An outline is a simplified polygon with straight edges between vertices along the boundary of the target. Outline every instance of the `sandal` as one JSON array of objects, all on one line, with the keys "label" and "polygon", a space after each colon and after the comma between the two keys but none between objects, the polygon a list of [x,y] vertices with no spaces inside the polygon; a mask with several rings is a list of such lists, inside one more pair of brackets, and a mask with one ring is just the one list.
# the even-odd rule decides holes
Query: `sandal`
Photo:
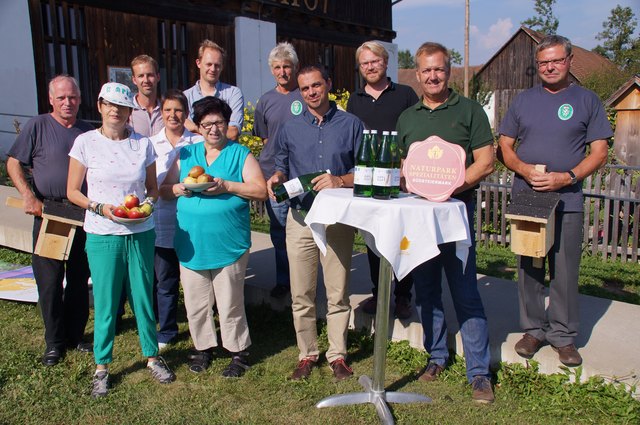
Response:
[{"label": "sandal", "polygon": [[247,361],[247,356],[234,355],[231,361],[227,367],[222,371],[222,376],[226,378],[238,378],[244,375],[244,374],[250,367]]},{"label": "sandal", "polygon": [[201,373],[205,371],[210,365],[212,361],[213,355],[212,349],[201,351],[194,351],[188,355],[189,363],[189,371],[196,373]]}]

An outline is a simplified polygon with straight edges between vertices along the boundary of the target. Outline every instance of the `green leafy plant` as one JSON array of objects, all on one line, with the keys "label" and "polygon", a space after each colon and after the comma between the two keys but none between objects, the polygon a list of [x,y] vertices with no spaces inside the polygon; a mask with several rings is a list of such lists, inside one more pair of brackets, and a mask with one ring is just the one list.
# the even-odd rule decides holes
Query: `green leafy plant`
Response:
[{"label": "green leafy plant", "polygon": [[415,373],[426,365],[428,360],[429,356],[425,351],[416,349],[410,346],[407,340],[395,342],[389,341],[387,349],[387,358],[392,361],[402,374],[407,374]]}]

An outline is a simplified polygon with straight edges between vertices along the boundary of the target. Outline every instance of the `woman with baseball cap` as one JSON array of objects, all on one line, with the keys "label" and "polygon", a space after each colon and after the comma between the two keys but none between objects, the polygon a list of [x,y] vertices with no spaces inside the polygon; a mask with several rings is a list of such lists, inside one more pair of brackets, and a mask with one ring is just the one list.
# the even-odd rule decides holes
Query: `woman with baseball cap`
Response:
[{"label": "woman with baseball cap", "polygon": [[[125,290],[136,319],[142,352],[148,359],[147,365],[154,379],[161,383],[171,383],[176,377],[158,353],[155,318],[153,307],[154,246],[155,239],[154,220],[138,221],[133,224],[125,224],[114,220],[113,212],[129,193],[152,204],[158,195],[155,167],[156,153],[149,139],[131,131],[127,125],[133,106],[131,90],[125,85],[117,83],[107,83],[102,86],[97,106],[102,118],[101,128],[79,135],[69,153],[70,161],[67,191],[68,197],[75,204],[86,209],[84,228],[87,234],[86,251],[88,256],[93,285],[95,319],[94,324],[94,354],[97,367],[93,379],[92,397],[107,396],[109,385],[108,363],[111,363],[118,307],[122,292]],[[86,178],[87,196],[80,191]]]}]

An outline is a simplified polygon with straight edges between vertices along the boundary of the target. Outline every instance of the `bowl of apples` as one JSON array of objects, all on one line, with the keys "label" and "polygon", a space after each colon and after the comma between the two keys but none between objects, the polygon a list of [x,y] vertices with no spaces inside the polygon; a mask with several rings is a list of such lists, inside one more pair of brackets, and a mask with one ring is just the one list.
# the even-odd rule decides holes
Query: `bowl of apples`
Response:
[{"label": "bowl of apples", "polygon": [[182,182],[186,188],[194,192],[201,192],[211,187],[215,184],[213,181],[214,177],[206,173],[203,167],[197,165],[192,167],[187,175]]},{"label": "bowl of apples", "polygon": [[151,216],[153,209],[152,205],[148,203],[142,203],[141,205],[139,198],[133,194],[128,194],[125,198],[122,204],[118,206],[112,211],[113,221],[122,224],[136,224],[141,223],[149,219]]}]

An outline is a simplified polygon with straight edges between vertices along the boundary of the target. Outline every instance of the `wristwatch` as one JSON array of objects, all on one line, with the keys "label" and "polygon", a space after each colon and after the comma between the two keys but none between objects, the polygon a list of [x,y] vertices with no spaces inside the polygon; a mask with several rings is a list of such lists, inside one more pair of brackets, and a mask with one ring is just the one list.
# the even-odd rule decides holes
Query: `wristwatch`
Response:
[{"label": "wristwatch", "polygon": [[571,181],[571,185],[573,185],[577,183],[577,178],[575,174],[572,170],[569,170],[568,173],[570,175]]}]

